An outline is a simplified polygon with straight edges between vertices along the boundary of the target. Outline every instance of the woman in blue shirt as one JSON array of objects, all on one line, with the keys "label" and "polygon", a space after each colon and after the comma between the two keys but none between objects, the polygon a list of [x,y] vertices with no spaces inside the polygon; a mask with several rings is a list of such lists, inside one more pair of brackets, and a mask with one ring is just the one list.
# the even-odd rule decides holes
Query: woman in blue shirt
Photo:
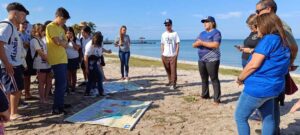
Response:
[{"label": "woman in blue shirt", "polygon": [[209,84],[208,77],[212,78],[211,79],[214,91],[214,102],[215,104],[219,104],[221,95],[220,82],[218,77],[218,73],[220,62],[220,58],[221,54],[219,49],[221,41],[221,33],[216,28],[216,23],[214,18],[210,16],[201,20],[201,21],[204,25],[205,31],[201,32],[194,43],[193,42],[193,47],[198,49],[198,54],[199,58],[198,65],[200,74],[202,81],[202,92],[201,97],[204,99],[208,99],[210,98],[209,89]]},{"label": "woman in blue shirt", "polygon": [[250,58],[250,60],[242,72],[238,77],[237,81],[238,85],[246,84],[245,85],[244,89],[239,98],[235,114],[235,118],[237,125],[239,134],[250,135],[250,130],[248,122],[248,119],[253,111],[257,109],[261,112],[263,121],[262,128],[262,135],[270,135],[274,134],[275,128],[274,113],[274,109],[275,99],[284,89],[285,79],[285,75],[287,74],[290,61],[290,51],[286,43],[286,37],[281,21],[277,15],[271,13],[267,13],[259,16],[257,16],[257,22],[258,32],[262,39],[256,47],[253,54]]}]

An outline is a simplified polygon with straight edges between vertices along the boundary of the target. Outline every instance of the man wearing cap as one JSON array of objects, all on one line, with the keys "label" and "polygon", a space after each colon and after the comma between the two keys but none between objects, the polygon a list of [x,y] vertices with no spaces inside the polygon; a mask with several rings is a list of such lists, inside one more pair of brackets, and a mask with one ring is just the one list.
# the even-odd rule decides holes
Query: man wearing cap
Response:
[{"label": "man wearing cap", "polygon": [[23,62],[21,57],[22,53],[23,45],[22,41],[17,30],[17,27],[26,20],[26,16],[29,15],[29,11],[20,3],[15,2],[8,4],[7,8],[8,14],[8,19],[0,23],[0,64],[1,66],[0,73],[1,71],[0,82],[4,87],[4,91],[6,94],[10,101],[10,119],[14,120],[18,119],[22,119],[26,118],[18,113],[18,104],[21,96],[21,92],[24,88],[23,75],[23,65],[22,67]]},{"label": "man wearing cap", "polygon": [[180,39],[177,33],[178,32],[173,31],[172,26],[172,20],[170,19],[166,19],[164,23],[165,27],[166,27],[166,31],[162,34],[161,39],[161,49],[162,61],[168,76],[168,82],[166,85],[166,86],[170,86],[171,91],[172,90],[176,89],[177,75],[177,59],[179,52],[179,47]]}]

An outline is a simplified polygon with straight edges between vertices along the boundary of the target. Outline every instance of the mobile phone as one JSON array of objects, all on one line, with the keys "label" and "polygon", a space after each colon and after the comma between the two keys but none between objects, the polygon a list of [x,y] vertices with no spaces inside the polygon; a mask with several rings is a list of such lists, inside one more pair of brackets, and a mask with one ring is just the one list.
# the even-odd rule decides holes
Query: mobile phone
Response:
[{"label": "mobile phone", "polygon": [[240,49],[242,47],[238,45],[234,45],[234,47],[237,47],[235,48]]}]

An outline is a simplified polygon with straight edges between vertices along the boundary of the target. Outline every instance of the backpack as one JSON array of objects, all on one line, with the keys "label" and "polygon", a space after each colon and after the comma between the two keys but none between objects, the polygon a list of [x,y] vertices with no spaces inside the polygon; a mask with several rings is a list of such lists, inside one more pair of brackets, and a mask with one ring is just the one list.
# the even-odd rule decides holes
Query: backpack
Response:
[{"label": "backpack", "polygon": [[9,44],[11,44],[11,40],[14,30],[13,31],[13,26],[10,22],[6,21],[1,21],[0,23],[5,23],[10,25],[12,30],[12,32],[9,38],[8,43]]}]

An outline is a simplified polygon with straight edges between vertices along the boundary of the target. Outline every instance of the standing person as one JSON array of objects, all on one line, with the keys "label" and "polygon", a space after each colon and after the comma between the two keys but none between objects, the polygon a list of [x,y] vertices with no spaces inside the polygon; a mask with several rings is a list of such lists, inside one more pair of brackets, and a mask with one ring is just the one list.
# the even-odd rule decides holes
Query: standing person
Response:
[{"label": "standing person", "polygon": [[201,78],[202,82],[202,92],[201,97],[204,99],[208,99],[210,98],[209,89],[209,83],[208,78],[210,77],[211,79],[214,91],[214,102],[216,105],[220,103],[221,93],[220,80],[219,82],[218,74],[220,62],[221,52],[220,54],[220,49],[221,39],[222,39],[220,31],[216,29],[218,27],[214,18],[210,16],[201,20],[201,21],[204,25],[205,31],[201,32],[197,38],[193,45],[194,48],[198,48],[198,54],[199,58],[198,65]]},{"label": "standing person", "polygon": [[246,24],[247,22],[248,27],[249,27],[251,32],[249,36],[244,40],[244,42],[243,46],[237,46],[240,52],[241,51],[242,53],[242,67],[244,68],[248,62],[248,60],[250,56],[254,50],[254,49],[260,40],[260,38],[258,37],[256,20],[256,14],[251,14],[247,19]]},{"label": "standing person", "polygon": [[[256,14],[252,14],[247,18],[246,22],[248,26],[249,27],[251,32],[249,36],[244,40],[244,45],[242,46],[236,46],[238,50],[242,52],[242,67],[244,68],[248,62],[248,60],[250,56],[254,50],[254,49],[258,43],[259,43],[260,39],[258,36],[257,29],[256,18]],[[261,116],[258,110],[256,110],[250,118],[251,119],[260,121],[261,120]]]},{"label": "standing person", "polygon": [[123,25],[123,27],[122,25],[119,32],[119,36],[115,39],[114,43],[116,47],[119,47],[119,57],[121,65],[121,80],[124,80],[129,81],[129,77],[128,76],[129,72],[129,68],[130,50],[130,45],[131,43],[129,35],[126,34],[127,30],[127,27]]},{"label": "standing person", "polygon": [[72,27],[68,27],[67,30],[66,34],[68,41],[68,48],[66,49],[67,53],[68,61],[68,86],[71,90],[71,92],[75,92],[75,88],[77,80],[77,76],[76,74],[79,67],[79,54],[78,50],[80,49],[80,43],[78,39],[76,38],[75,33]]},{"label": "standing person", "polygon": [[290,50],[286,43],[286,36],[281,21],[278,16],[272,13],[267,13],[257,17],[257,21],[258,33],[263,37],[259,43],[256,47],[251,57],[249,62],[244,69],[237,79],[238,86],[239,85],[245,84],[244,90],[242,92],[237,103],[237,107],[235,113],[235,118],[238,129],[238,134],[250,134],[250,129],[248,119],[255,109],[257,109],[261,112],[262,116],[262,135],[271,135],[275,134],[276,127],[275,124],[275,114],[274,110],[275,99],[278,95],[284,91],[285,76],[288,72],[288,69],[290,61]]},{"label": "standing person", "polygon": [[1,62],[0,64],[2,69],[1,71],[2,73],[1,82],[5,87],[5,92],[9,98],[10,106],[10,119],[13,120],[28,118],[19,114],[18,113],[18,106],[21,94],[21,92],[24,88],[22,58],[22,54],[23,44],[21,39],[19,36],[17,29],[21,23],[25,22],[26,16],[30,14],[27,9],[21,4],[16,2],[8,4],[7,8],[8,14],[8,19],[0,23],[0,56]]},{"label": "standing person", "polygon": [[80,54],[81,67],[83,74],[84,78],[84,82],[78,85],[81,86],[86,85],[87,80],[88,82],[87,78],[87,75],[85,71],[86,71],[86,67],[85,66],[83,58],[84,59],[85,50],[87,43],[91,41],[91,32],[92,32],[90,27],[88,26],[84,26],[86,27],[83,27],[81,31],[81,35],[82,37],[80,39],[80,47],[79,56]]},{"label": "standing person", "polygon": [[38,82],[38,87],[40,98],[40,102],[43,103],[48,103],[48,94],[51,89],[52,85],[52,81],[51,68],[47,61],[48,61],[47,54],[47,48],[45,42],[42,41],[43,35],[45,29],[43,25],[39,23],[34,25],[33,24],[32,34],[33,38],[30,42],[30,45],[31,55],[33,59],[33,68],[37,70]]},{"label": "standing person", "polygon": [[171,91],[172,90],[176,89],[177,77],[177,60],[179,52],[179,49],[180,39],[177,33],[172,28],[172,20],[170,19],[166,19],[164,23],[165,27],[166,27],[166,31],[162,34],[161,39],[161,52],[162,62],[167,73],[168,77],[168,82],[166,85],[166,86],[170,86]]},{"label": "standing person", "polygon": [[[285,31],[287,44],[289,47],[291,51],[291,53],[289,71],[294,71],[298,68],[292,68],[296,66],[294,66],[294,62],[296,58],[298,50],[298,46],[296,41],[294,37],[291,28],[288,26],[289,25],[282,20],[281,20]],[[260,0],[256,5],[256,14],[259,16],[266,13],[272,13],[276,14],[277,10],[277,5],[275,1],[273,0]],[[283,91],[275,100],[275,115],[276,131],[275,135],[280,135],[280,105],[284,105],[284,102],[285,94]],[[258,130],[256,130],[256,132],[261,132]]]},{"label": "standing person", "polygon": [[25,100],[28,100],[37,99],[31,95],[30,90],[30,86],[31,80],[30,82],[31,75],[35,75],[36,74],[32,64],[33,62],[30,51],[30,45],[31,35],[26,32],[28,25],[28,21],[24,21],[26,22],[21,23],[19,27],[20,36],[23,42],[23,45],[26,50],[26,59],[27,67],[24,71],[24,82],[25,96]]},{"label": "standing person", "polygon": [[62,114],[62,112],[65,116],[67,113],[64,109],[64,96],[67,85],[67,56],[65,48],[67,48],[67,44],[68,44],[67,40],[65,36],[65,32],[63,28],[63,26],[70,17],[68,11],[62,7],[58,8],[55,14],[55,18],[54,21],[47,25],[46,30],[47,53],[48,55],[48,62],[51,66],[53,70],[54,74],[55,81],[54,102],[53,107],[52,114],[56,115],[57,114]]},{"label": "standing person", "polygon": [[111,50],[108,51],[102,48],[103,38],[101,32],[96,32],[93,37],[86,47],[86,50],[84,56],[84,62],[86,67],[86,72],[88,76],[88,81],[85,94],[86,97],[91,96],[90,93],[90,92],[94,85],[95,83],[96,85],[100,96],[104,96],[103,81],[103,75],[100,68],[101,68],[101,64],[100,66],[101,60],[100,58],[103,54],[103,52],[111,53]]}]

